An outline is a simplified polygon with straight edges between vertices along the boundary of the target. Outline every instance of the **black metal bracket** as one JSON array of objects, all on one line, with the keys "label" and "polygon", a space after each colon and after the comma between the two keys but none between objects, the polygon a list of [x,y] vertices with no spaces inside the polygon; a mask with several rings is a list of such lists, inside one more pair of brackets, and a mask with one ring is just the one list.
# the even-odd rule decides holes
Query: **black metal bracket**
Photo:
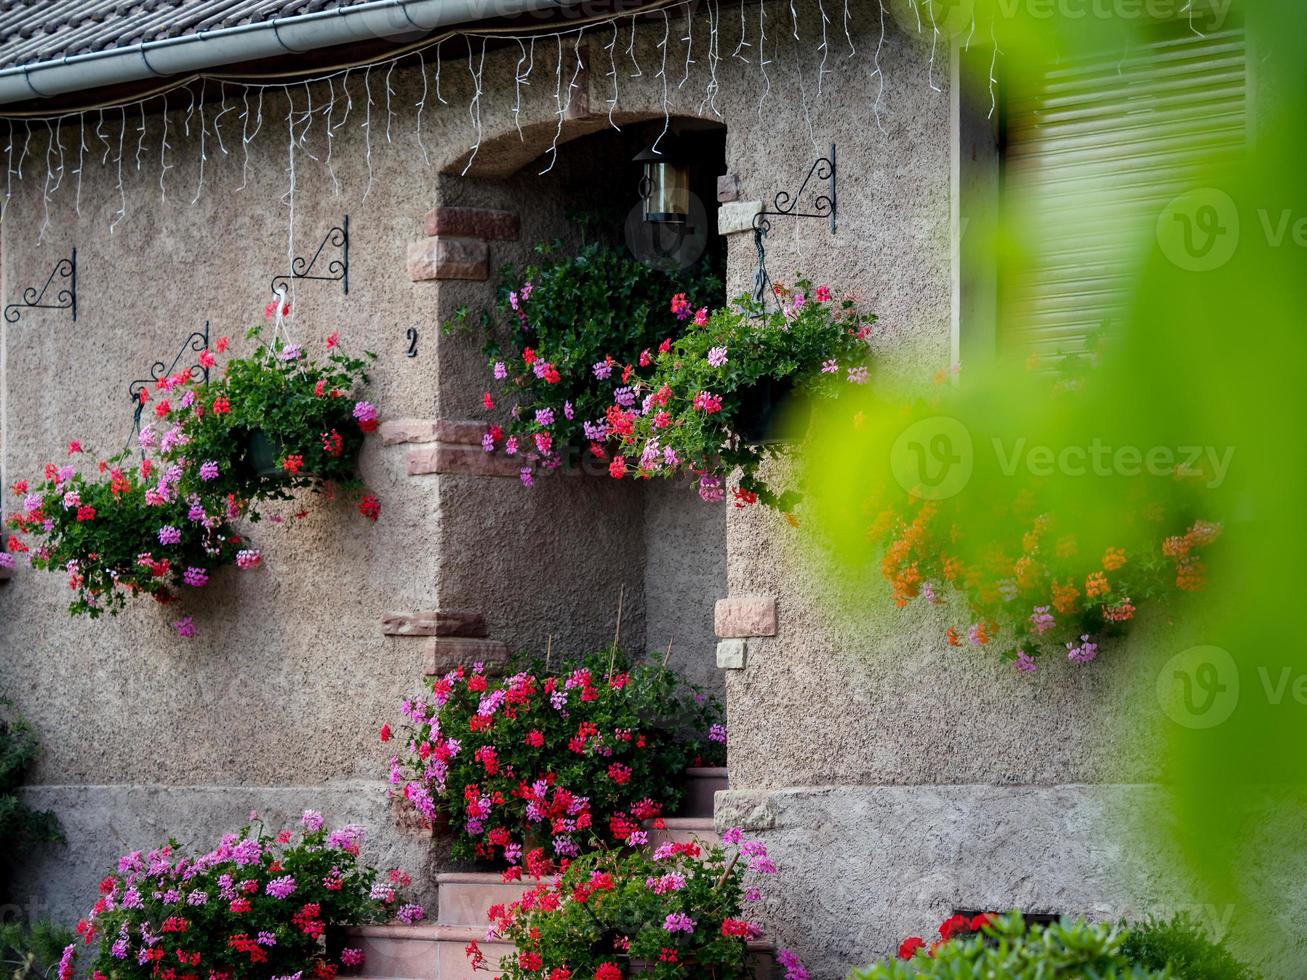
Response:
[{"label": "black metal bracket", "polygon": [[[142,391],[148,389],[150,385],[174,374],[178,366],[189,353],[199,355],[209,347],[210,325],[206,319],[202,329],[192,332],[185,340],[170,365],[166,365],[161,361],[156,361],[151,367],[149,377],[132,381],[128,386],[129,394],[134,403],[133,424],[135,434],[139,435],[141,419],[145,402],[141,398]],[[187,367],[187,373],[192,380],[203,380],[207,385],[211,371],[197,360]]]},{"label": "black metal bracket", "polygon": [[[775,296],[766,266],[765,240],[771,229],[771,218],[824,219],[828,221],[831,233],[835,234],[837,227],[837,179],[836,144],[831,144],[828,156],[818,158],[813,164],[796,192],[780,191],[774,196],[772,208],[760,210],[753,218],[754,239],[758,258],[753,295],[755,300],[765,305],[769,296]],[[809,186],[814,180],[825,185],[825,190],[812,197],[804,210],[798,210],[807,195]]]},{"label": "black metal bracket", "polygon": [[[25,309],[70,309],[73,323],[77,321],[77,251],[74,246],[69,257],[61,260],[54,266],[45,284],[38,290],[34,287],[28,287],[23,292],[21,301],[6,306],[4,310],[4,319],[10,323],[17,323]],[[45,301],[46,295],[56,278],[64,279],[68,284],[59,287],[53,301]]]},{"label": "black metal bracket", "polygon": [[[291,280],[342,281],[345,296],[349,294],[349,215],[345,214],[341,224],[330,229],[324,237],[311,257],[295,256],[289,273],[275,276],[270,283],[273,295],[288,292]],[[326,266],[325,275],[314,271],[320,257],[328,246],[334,249],[340,249],[340,256],[331,260]]]}]

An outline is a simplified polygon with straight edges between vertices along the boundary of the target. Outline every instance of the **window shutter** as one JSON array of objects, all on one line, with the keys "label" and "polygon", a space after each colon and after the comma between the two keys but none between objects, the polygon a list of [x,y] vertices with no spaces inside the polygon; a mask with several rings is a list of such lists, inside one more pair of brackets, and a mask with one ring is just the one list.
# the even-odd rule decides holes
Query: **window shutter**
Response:
[{"label": "window shutter", "polygon": [[1128,304],[1133,273],[1151,241],[1157,216],[1171,199],[1193,187],[1215,155],[1244,144],[1247,130],[1247,63],[1245,33],[1240,27],[1200,38],[1186,29],[1147,46],[1062,63],[1048,70],[1030,93],[1012,93],[1008,106],[1003,190],[1006,216],[1038,242],[1040,248],[1003,282],[999,340],[1002,352],[1050,358],[1089,350],[1100,327],[1109,335]]}]

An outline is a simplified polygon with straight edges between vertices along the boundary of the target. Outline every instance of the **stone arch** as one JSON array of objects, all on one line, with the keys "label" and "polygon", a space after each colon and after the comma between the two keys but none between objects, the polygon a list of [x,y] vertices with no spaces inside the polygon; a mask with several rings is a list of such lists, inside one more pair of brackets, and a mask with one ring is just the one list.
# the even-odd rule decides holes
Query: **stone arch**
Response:
[{"label": "stone arch", "polygon": [[466,177],[487,180],[505,179],[516,174],[529,164],[549,153],[552,147],[561,147],[578,139],[610,129],[614,125],[622,128],[666,120],[672,125],[689,129],[708,128],[725,128],[723,121],[713,116],[701,116],[697,114],[665,113],[659,110],[613,112],[611,120],[607,112],[575,114],[565,119],[560,130],[556,118],[523,125],[520,134],[516,126],[482,139],[478,150],[467,149],[439,168],[442,174],[459,176],[467,169]]}]

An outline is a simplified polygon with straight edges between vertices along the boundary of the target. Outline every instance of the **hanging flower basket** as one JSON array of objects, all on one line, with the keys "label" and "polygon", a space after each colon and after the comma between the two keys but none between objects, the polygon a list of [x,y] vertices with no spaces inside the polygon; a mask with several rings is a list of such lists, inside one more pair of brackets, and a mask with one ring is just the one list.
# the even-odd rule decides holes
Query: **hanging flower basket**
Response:
[{"label": "hanging flower basket", "polygon": [[[69,612],[93,617],[118,611],[134,596],[147,593],[163,604],[207,584],[214,570],[230,563],[247,570],[259,566],[262,556],[232,526],[240,517],[258,521],[260,505],[270,500],[287,500],[300,488],[326,493],[339,489],[360,492],[359,511],[375,522],[380,511],[376,498],[365,492],[354,465],[365,434],[377,428],[377,411],[372,404],[352,396],[366,381],[365,360],[342,354],[335,333],[327,341],[328,356],[323,364],[306,357],[298,345],[259,344],[250,356],[230,360],[213,384],[197,383],[188,368],[141,391],[142,408],[152,404],[152,420],[139,431],[140,464],[125,451],[97,462],[92,472],[80,472],[74,460],[95,457],[77,441],[70,442],[64,465],[47,464],[41,481],[17,480],[11,488],[22,503],[9,522],[8,551],[28,557],[32,567],[65,573],[75,596]],[[210,372],[230,345],[225,336],[200,354],[200,366]],[[189,616],[174,623],[179,636],[195,635]]]}]

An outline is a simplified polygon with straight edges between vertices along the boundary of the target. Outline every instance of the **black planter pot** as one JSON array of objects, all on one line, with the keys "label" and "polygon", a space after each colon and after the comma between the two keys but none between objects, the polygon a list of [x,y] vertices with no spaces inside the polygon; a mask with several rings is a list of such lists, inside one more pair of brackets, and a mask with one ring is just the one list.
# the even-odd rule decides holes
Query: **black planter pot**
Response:
[{"label": "black planter pot", "polygon": [[810,406],[800,399],[794,397],[794,383],[792,378],[773,379],[767,376],[750,387],[739,390],[739,407],[734,427],[742,441],[751,445],[796,440],[800,438],[810,416]]},{"label": "black planter pot", "polygon": [[276,475],[281,471],[277,461],[281,453],[281,449],[261,430],[252,430],[249,437],[247,452],[247,460],[256,475],[264,477]]}]

